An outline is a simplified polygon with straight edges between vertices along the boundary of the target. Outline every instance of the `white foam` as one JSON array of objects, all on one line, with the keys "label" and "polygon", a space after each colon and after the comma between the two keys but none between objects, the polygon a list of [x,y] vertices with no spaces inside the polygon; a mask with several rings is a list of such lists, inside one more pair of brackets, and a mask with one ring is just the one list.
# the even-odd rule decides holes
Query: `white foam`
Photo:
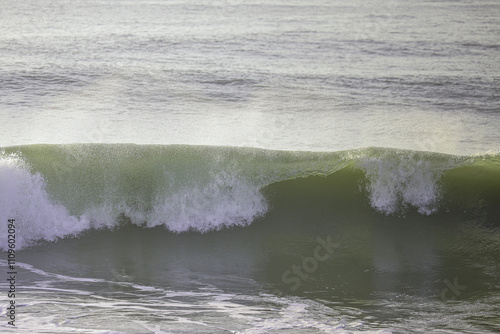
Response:
[{"label": "white foam", "polygon": [[111,227],[117,224],[116,217],[121,214],[125,215],[133,224],[141,225],[145,223],[147,227],[164,226],[172,232],[184,232],[192,230],[203,232],[219,229],[230,226],[244,226],[250,224],[253,220],[267,212],[268,206],[263,196],[260,192],[260,187],[247,182],[238,175],[225,172],[213,175],[208,183],[200,185],[190,185],[172,192],[165,190],[158,193],[151,208],[133,207],[127,204],[124,199],[121,203],[104,203],[100,206],[87,209],[82,217],[91,222],[93,227]]},{"label": "white foam", "polygon": [[429,161],[424,160],[411,156],[399,156],[390,158],[386,157],[366,157],[359,160],[357,166],[364,170],[369,181],[366,187],[369,192],[371,206],[380,212],[387,214],[393,214],[402,210],[407,206],[412,206],[416,208],[419,213],[429,215],[435,212],[438,208],[438,203],[440,196],[440,190],[438,182],[444,168],[438,168]]},{"label": "white foam", "polygon": [[231,226],[242,226],[247,225],[267,211],[267,204],[258,186],[246,181],[238,174],[220,171],[213,173],[208,181],[199,185],[190,185],[174,191],[159,191],[151,208],[135,207],[127,203],[127,198],[109,200],[87,207],[81,216],[72,215],[67,208],[54,200],[47,191],[47,184],[43,176],[38,173],[32,174],[28,165],[19,156],[2,153],[0,157],[0,219],[6,224],[0,224],[1,242],[4,249],[7,245],[7,219],[16,219],[16,248],[20,249],[28,246],[39,240],[53,241],[61,237],[77,234],[89,228],[115,227],[118,223],[117,218],[121,215],[128,217],[133,224],[140,225],[147,223],[148,227],[163,225],[168,229],[175,232],[183,232],[191,230],[205,232]]},{"label": "white foam", "polygon": [[267,211],[267,204],[258,187],[247,182],[233,174],[222,172],[213,177],[210,183],[201,187],[189,188],[167,197],[157,196],[154,212],[150,216],[149,225],[153,226],[161,224],[176,232],[181,232],[193,229],[203,232],[214,229],[219,229],[225,226],[240,225],[247,225]]},{"label": "white foam", "polygon": [[70,215],[64,206],[53,202],[46,190],[46,183],[43,177],[38,173],[34,174],[30,173],[29,168],[18,156],[12,154],[8,155],[0,152],[0,223],[0,242],[3,249],[7,248],[7,219],[15,219],[16,240],[15,244],[17,249],[25,247],[35,240],[43,239],[52,241],[59,237],[76,234],[89,227],[88,221]]}]

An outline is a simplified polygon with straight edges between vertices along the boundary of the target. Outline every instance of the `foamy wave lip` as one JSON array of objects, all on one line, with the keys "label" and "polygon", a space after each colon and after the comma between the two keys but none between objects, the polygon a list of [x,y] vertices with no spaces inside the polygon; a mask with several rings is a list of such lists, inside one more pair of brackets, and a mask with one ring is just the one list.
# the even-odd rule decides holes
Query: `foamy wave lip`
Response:
[{"label": "foamy wave lip", "polygon": [[421,160],[411,156],[398,156],[391,159],[386,158],[366,157],[361,159],[357,162],[357,166],[364,170],[369,181],[366,187],[370,194],[370,202],[372,207],[378,211],[385,214],[392,214],[403,211],[408,206],[413,206],[422,214],[429,215],[437,211],[440,197],[440,190],[438,182],[445,168],[437,168],[429,161]]},{"label": "foamy wave lip", "polygon": [[250,223],[267,212],[268,206],[258,186],[252,185],[235,175],[224,172],[213,176],[210,183],[202,186],[185,188],[172,194],[168,191],[157,194],[156,198],[151,209],[139,208],[132,207],[124,202],[117,204],[106,203],[101,206],[88,209],[83,216],[88,221],[96,228],[117,226],[117,216],[123,215],[133,224],[141,226],[153,227],[162,225],[170,231],[178,233],[190,231],[206,232],[233,226],[244,226]]},{"label": "foamy wave lip", "polygon": [[230,226],[242,226],[247,225],[267,212],[268,206],[258,187],[247,182],[233,174],[222,172],[213,176],[212,181],[207,185],[197,188],[186,189],[169,197],[157,196],[153,212],[150,217],[149,226],[164,225],[170,230],[176,232],[182,232],[190,230],[196,230],[202,232],[219,229]]},{"label": "foamy wave lip", "polygon": [[[21,249],[32,245],[39,240],[54,241],[60,238],[76,235],[91,228],[114,228],[120,223],[120,216],[128,217],[133,224],[150,227],[161,225],[174,232],[198,231],[205,232],[232,226],[244,226],[266,213],[268,208],[259,186],[246,181],[237,174],[225,172],[214,173],[208,183],[195,187],[191,187],[171,193],[167,191],[156,195],[156,199],[151,208],[133,207],[124,200],[120,202],[106,202],[87,208],[80,217],[71,215],[67,208],[51,199],[46,189],[47,184],[42,175],[31,173],[27,164],[17,155],[0,153],[0,220],[6,223],[8,219],[16,219],[16,248]],[[7,224],[0,224],[0,239],[2,250],[7,248]]]},{"label": "foamy wave lip", "polygon": [[42,239],[52,241],[64,236],[75,235],[89,227],[89,222],[70,215],[65,207],[51,201],[46,190],[46,182],[40,174],[31,174],[27,165],[17,156],[13,154],[7,155],[0,152],[0,222],[0,236],[1,248],[5,250],[7,246],[7,219],[15,219],[16,233],[16,249],[21,249],[28,246],[37,240]]}]

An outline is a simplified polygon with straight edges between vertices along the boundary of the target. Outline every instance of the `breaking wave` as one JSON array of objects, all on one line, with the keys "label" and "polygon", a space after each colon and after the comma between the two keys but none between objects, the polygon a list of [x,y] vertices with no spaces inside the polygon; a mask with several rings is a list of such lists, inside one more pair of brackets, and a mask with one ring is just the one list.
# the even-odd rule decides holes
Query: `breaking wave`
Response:
[{"label": "breaking wave", "polygon": [[[65,236],[74,236],[88,229],[113,228],[125,224],[152,227],[163,225],[166,229],[177,233],[191,231],[205,232],[238,226],[245,226],[277,209],[273,207],[273,196],[267,196],[267,190],[273,188],[275,192],[295,192],[293,180],[302,179],[314,186],[312,177],[322,176],[332,191],[340,195],[353,189],[363,194],[363,200],[352,204],[352,209],[369,205],[376,214],[397,215],[412,210],[424,215],[432,215],[445,208],[466,206],[474,201],[493,205],[500,197],[500,159],[498,155],[460,156],[382,148],[369,148],[337,152],[308,152],[274,151],[250,148],[172,145],[94,144],[74,144],[70,145],[34,145],[3,148],[0,152],[0,220],[15,219],[17,224],[17,248],[23,248],[42,240],[53,241]],[[348,171],[345,182],[339,183],[331,177],[339,171]],[[6,239],[6,224],[1,224],[1,239]]]}]

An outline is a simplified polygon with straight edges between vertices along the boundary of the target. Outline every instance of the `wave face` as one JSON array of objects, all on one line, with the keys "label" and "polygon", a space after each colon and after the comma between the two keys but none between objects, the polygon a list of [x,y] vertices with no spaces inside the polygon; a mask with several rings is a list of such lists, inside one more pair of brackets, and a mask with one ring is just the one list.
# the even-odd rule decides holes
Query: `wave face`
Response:
[{"label": "wave face", "polygon": [[[117,144],[73,144],[69,145],[34,145],[3,148],[0,154],[0,220],[16,219],[19,234],[16,247],[27,247],[41,240],[53,241],[66,236],[74,236],[86,230],[106,227],[113,228],[128,223],[144,227],[162,226],[173,232],[199,231],[204,232],[231,227],[248,225],[280,207],[273,204],[275,199],[302,190],[295,183],[300,178],[314,190],[318,175],[336,196],[343,196],[354,190],[361,195],[352,200],[349,210],[358,210],[370,205],[373,212],[388,215],[403,215],[413,210],[424,216],[481,205],[497,223],[499,217],[494,204],[500,201],[500,159],[498,155],[463,157],[433,153],[374,148],[325,153],[311,152],[274,151],[249,148],[199,146],[176,146]],[[6,224],[1,224],[1,237],[6,238]],[[333,176],[343,173],[342,182]]]}]

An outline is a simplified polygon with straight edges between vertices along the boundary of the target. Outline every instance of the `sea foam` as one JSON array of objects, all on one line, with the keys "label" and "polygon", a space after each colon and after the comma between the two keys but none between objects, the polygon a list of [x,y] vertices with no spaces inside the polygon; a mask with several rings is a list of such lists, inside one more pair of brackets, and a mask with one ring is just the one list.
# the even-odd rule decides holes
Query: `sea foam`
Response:
[{"label": "sea foam", "polygon": [[43,177],[38,173],[32,174],[24,161],[14,154],[0,153],[0,208],[0,221],[5,222],[0,225],[0,238],[2,250],[7,248],[7,219],[15,219],[16,233],[16,248],[20,249],[29,245],[34,241],[41,239],[52,241],[59,237],[77,234],[90,226],[87,221],[70,215],[65,207],[52,201],[46,190],[46,183]]}]

